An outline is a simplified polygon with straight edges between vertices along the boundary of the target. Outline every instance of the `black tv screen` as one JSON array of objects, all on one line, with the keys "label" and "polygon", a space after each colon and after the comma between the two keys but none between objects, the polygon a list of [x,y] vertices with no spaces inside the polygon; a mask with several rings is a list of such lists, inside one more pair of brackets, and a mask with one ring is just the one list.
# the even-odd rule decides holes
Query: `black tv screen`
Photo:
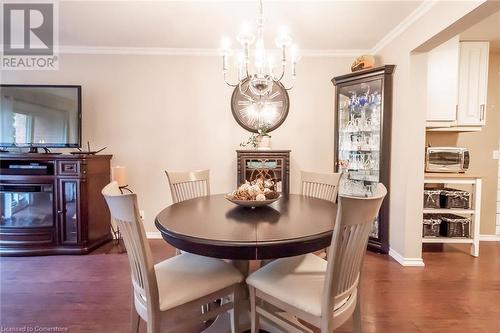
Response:
[{"label": "black tv screen", "polygon": [[50,148],[65,147],[81,147],[81,86],[67,85],[54,86],[42,85],[0,85],[0,147],[46,147]]}]

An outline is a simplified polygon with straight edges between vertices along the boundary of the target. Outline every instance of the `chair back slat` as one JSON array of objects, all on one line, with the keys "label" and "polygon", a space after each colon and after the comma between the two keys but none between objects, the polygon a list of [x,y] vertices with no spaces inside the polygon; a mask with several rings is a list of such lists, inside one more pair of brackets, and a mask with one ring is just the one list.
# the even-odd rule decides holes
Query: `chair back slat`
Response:
[{"label": "chair back slat", "polygon": [[112,182],[102,189],[102,193],[106,201],[112,217],[116,224],[119,228],[127,251],[131,273],[133,289],[136,304],[139,303],[147,309],[149,314],[159,312],[159,300],[157,282],[150,248],[147,242],[143,225],[139,212],[136,194],[122,194],[118,186],[117,182]]},{"label": "chair back slat", "polygon": [[173,172],[165,171],[169,182],[173,202],[176,203],[195,198],[210,195],[209,170],[201,170],[199,171]]},{"label": "chair back slat", "polygon": [[336,201],[338,189],[338,186],[341,174],[339,173],[317,173],[301,171],[301,176],[302,180],[301,193],[306,196],[317,198],[334,202]]},{"label": "chair back slat", "polygon": [[373,222],[378,215],[379,210],[387,191],[383,184],[378,184],[376,196],[365,198],[359,197],[339,196],[339,206],[331,244],[329,251],[328,257],[334,259],[328,261],[327,268],[327,273],[325,281],[322,309],[324,314],[332,313],[335,303],[340,301],[351,295],[358,285],[361,267],[366,249],[369,236]]}]

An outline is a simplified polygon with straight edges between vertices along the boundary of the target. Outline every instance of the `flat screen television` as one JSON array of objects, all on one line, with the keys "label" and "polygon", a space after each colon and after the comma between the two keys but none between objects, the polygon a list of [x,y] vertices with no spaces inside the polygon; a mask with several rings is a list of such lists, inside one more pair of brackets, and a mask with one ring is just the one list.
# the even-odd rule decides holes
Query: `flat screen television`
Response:
[{"label": "flat screen television", "polygon": [[75,147],[81,147],[81,86],[71,85],[14,85],[0,84],[0,147],[29,147],[36,150],[36,147],[54,148]]}]

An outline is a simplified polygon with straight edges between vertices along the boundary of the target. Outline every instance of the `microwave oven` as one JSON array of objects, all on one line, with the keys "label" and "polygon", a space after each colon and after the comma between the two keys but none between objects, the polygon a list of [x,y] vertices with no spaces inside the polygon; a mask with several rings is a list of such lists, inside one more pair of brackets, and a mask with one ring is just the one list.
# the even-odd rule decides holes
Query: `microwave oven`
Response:
[{"label": "microwave oven", "polygon": [[426,152],[426,161],[425,172],[432,172],[455,173],[460,173],[464,172],[468,169],[470,160],[470,154],[468,149],[456,147],[427,147]]}]

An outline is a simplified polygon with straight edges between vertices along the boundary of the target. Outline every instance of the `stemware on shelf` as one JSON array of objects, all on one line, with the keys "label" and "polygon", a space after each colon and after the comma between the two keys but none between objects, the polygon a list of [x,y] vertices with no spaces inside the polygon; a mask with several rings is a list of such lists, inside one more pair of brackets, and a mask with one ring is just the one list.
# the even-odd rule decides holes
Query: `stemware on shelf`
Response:
[{"label": "stemware on shelf", "polygon": [[[388,187],[390,194],[390,172],[392,104],[392,76],[395,66],[391,65],[387,65],[379,67],[334,77],[332,81],[336,88],[335,141],[335,162],[337,172],[342,172],[339,188],[339,195],[364,196],[373,196],[378,183],[381,182]],[[369,243],[369,247],[382,252],[388,252],[389,204],[387,199],[382,206],[380,215],[374,222]]]}]

